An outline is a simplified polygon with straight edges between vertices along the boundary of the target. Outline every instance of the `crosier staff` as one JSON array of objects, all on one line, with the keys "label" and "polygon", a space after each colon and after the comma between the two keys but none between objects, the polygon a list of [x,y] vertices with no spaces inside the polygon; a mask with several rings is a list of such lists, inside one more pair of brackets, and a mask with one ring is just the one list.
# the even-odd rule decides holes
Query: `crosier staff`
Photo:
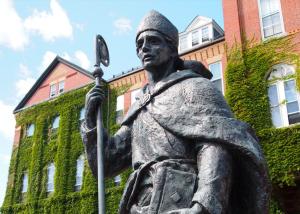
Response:
[{"label": "crosier staff", "polygon": [[[103,157],[104,153],[103,142],[103,128],[101,106],[100,104],[97,114],[97,157],[98,185],[98,213],[101,214],[105,214],[105,196],[104,175],[104,168]],[[107,67],[109,64],[109,54],[107,46],[105,42],[105,41],[101,35],[97,35],[96,38],[95,42],[95,46],[96,62],[94,66],[95,68],[93,74],[95,78],[95,82],[96,86],[100,86],[102,81],[103,71],[100,67],[101,63],[105,66]]]}]

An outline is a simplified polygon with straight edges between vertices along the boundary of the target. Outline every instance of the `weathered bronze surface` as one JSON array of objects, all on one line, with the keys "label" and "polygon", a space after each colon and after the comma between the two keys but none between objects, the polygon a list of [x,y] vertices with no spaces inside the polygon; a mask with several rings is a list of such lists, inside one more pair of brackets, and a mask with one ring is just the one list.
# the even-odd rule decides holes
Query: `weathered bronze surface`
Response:
[{"label": "weathered bronze surface", "polygon": [[[118,132],[112,138],[104,134],[105,160],[105,175],[109,177],[119,174],[125,169],[132,166],[134,171],[129,178],[120,205],[119,213],[123,214],[128,213],[169,213],[193,214],[200,213],[220,214],[227,213],[241,214],[246,213],[253,214],[268,213],[269,187],[266,164],[256,137],[251,128],[246,124],[235,119],[223,96],[213,85],[209,80],[213,76],[200,62],[180,60],[178,56],[178,32],[176,28],[167,18],[155,11],[151,11],[142,21],[138,29],[136,40],[136,46],[137,54],[147,73],[149,82],[142,90],[136,101],[131,107],[126,115]],[[95,176],[97,175],[96,151],[96,109],[104,98],[103,88],[95,87],[86,96],[86,117],[82,127],[82,136],[90,166]]]}]

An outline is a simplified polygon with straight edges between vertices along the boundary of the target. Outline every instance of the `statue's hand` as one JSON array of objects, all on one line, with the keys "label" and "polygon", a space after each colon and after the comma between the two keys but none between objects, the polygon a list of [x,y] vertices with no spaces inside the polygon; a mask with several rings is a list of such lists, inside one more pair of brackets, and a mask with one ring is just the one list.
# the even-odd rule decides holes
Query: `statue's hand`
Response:
[{"label": "statue's hand", "polygon": [[103,87],[99,86],[95,86],[87,93],[86,97],[85,106],[85,119],[87,128],[91,129],[95,127],[96,125],[97,110],[105,98],[105,93]]},{"label": "statue's hand", "polygon": [[187,208],[175,210],[170,211],[165,214],[205,214],[205,213],[200,204],[196,203],[190,208]]}]

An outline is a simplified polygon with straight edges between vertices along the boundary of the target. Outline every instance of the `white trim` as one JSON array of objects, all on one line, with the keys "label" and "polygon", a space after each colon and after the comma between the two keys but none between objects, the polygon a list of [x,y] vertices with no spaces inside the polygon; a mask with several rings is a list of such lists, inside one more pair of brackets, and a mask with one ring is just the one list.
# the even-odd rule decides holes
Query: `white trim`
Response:
[{"label": "white trim", "polygon": [[281,2],[280,0],[277,0],[279,4],[279,10],[280,20],[281,24],[280,22],[282,29],[282,33],[281,33],[274,35],[271,36],[266,38],[264,36],[264,31],[262,19],[263,17],[262,18],[261,5],[261,0],[257,0],[258,7],[259,19],[260,25],[261,37],[264,42],[266,40],[274,37],[285,36],[286,34],[284,23],[283,17],[282,13]]}]

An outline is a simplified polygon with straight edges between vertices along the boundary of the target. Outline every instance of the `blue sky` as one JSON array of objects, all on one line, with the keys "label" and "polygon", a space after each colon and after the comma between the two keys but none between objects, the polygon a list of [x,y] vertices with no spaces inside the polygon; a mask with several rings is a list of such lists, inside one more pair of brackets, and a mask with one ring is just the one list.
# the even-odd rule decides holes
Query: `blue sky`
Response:
[{"label": "blue sky", "polygon": [[135,53],[135,37],[136,29],[141,19],[149,10],[154,9],[160,12],[170,19],[177,27],[180,32],[185,29],[195,16],[199,15],[213,18],[223,29],[223,17],[221,0],[132,0],[88,0],[84,1],[74,0],[45,0],[41,1],[33,0],[0,0],[0,71],[1,75],[0,94],[0,195],[0,206],[2,203],[5,192],[10,157],[12,147],[15,121],[12,112],[14,108],[57,54],[62,57],[92,72],[92,66],[94,62],[94,38],[96,34],[101,34],[105,39],[109,49],[111,65],[104,69],[104,78],[109,79],[114,75],[140,65]]}]

